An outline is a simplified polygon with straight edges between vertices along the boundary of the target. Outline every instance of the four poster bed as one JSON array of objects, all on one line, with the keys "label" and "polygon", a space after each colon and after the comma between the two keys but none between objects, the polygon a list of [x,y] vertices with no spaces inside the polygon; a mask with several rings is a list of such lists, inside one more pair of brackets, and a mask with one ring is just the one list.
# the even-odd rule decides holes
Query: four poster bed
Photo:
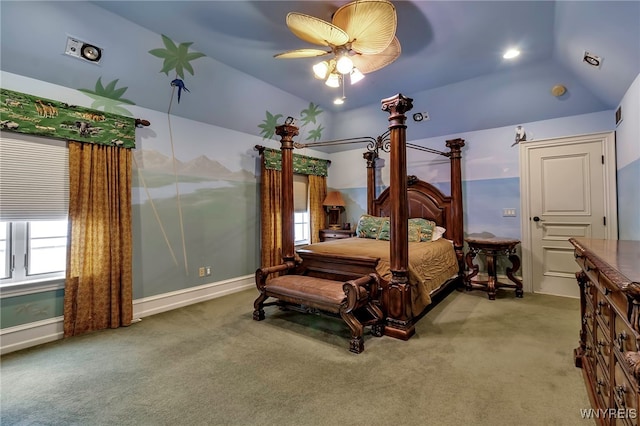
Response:
[{"label": "four poster bed", "polygon": [[[388,136],[379,137],[363,156],[367,161],[367,214],[360,218],[356,237],[312,244],[294,251],[291,151],[299,145],[291,141],[298,131],[294,125],[277,126],[276,133],[282,137],[282,264],[258,269],[256,273],[256,284],[260,294],[254,303],[254,320],[264,320],[264,306],[273,305],[310,312],[320,312],[339,315],[351,329],[350,351],[358,353],[364,349],[362,336],[364,325],[371,325],[373,336],[386,335],[407,341],[415,332],[415,324],[428,310],[433,298],[463,284],[463,219],[460,153],[465,142],[460,138],[445,142],[450,151],[442,152],[406,143],[405,113],[412,108],[412,100],[399,94],[382,101],[382,110],[390,112]],[[434,186],[406,173],[406,146],[448,157],[451,164],[451,196],[446,196]],[[376,199],[375,164],[380,147],[390,153],[390,185]],[[445,229],[441,239],[433,233]],[[270,297],[277,300],[271,303],[264,303]],[[312,143],[303,146],[313,147]]]}]

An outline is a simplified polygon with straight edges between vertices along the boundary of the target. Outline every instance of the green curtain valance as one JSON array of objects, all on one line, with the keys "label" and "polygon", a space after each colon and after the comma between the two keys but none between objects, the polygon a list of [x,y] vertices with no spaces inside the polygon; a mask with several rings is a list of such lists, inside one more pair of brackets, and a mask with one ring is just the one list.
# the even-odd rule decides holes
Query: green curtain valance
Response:
[{"label": "green curtain valance", "polygon": [[[298,154],[293,154],[293,169],[294,173],[308,175],[314,175],[327,177],[328,173],[328,167],[329,161],[327,160],[310,157]],[[281,151],[279,150],[269,148],[265,148],[263,152],[263,156],[265,168],[275,170],[281,170]]]},{"label": "green curtain valance", "polygon": [[135,148],[135,119],[115,114],[72,105],[65,103],[14,91],[2,88],[0,92],[0,125],[1,129],[15,132],[67,140],[105,145],[118,146],[125,148]]}]

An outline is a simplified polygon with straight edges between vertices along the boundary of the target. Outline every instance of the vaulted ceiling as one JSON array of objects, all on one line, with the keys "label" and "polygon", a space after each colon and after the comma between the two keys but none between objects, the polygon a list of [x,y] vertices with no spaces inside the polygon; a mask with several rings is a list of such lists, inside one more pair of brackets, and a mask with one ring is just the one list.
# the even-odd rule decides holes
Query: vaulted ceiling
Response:
[{"label": "vaulted ceiling", "polygon": [[[346,87],[347,103],[335,108],[331,101],[340,93],[340,89],[331,89],[312,77],[311,68],[318,58],[275,60],[273,55],[286,50],[314,46],[300,40],[289,31],[284,21],[289,11],[301,12],[329,21],[333,13],[344,1],[100,1],[98,5],[157,33],[169,35],[175,40],[190,40],[198,50],[224,63],[304,99],[317,99],[326,109],[343,110],[379,102],[380,94],[415,93],[502,71],[510,71],[550,61],[565,69],[574,81],[559,81],[571,91],[575,81],[593,93],[605,108],[614,108],[640,70],[640,3],[633,1],[393,1],[397,11],[397,36],[403,49],[400,58],[387,67],[368,75],[361,84]],[[588,66],[583,60],[585,50],[604,58],[600,69]],[[522,50],[520,57],[511,62],[502,59],[502,53],[512,45]]]},{"label": "vaulted ceiling", "polygon": [[[387,67],[369,74],[358,84],[345,87],[346,102],[338,107],[332,102],[343,90],[328,87],[313,77],[311,67],[319,59],[274,59],[273,55],[287,50],[314,46],[301,41],[285,26],[287,12],[302,12],[328,21],[343,1],[168,1],[16,2],[4,0],[0,3],[2,58],[0,67],[6,71],[74,88],[87,87],[101,74],[106,82],[118,78],[134,92],[136,105],[161,110],[157,90],[132,86],[122,75],[128,70],[135,81],[140,82],[134,61],[119,59],[121,63],[111,64],[122,50],[149,52],[148,40],[129,39],[124,43],[114,35],[105,40],[105,34],[115,34],[113,26],[125,19],[157,35],[153,42],[157,45],[162,33],[177,42],[192,42],[191,48],[236,70],[341,116],[350,117],[361,109],[380,105],[380,99],[401,93],[414,98],[415,111],[435,112],[429,124],[412,134],[418,138],[615,109],[640,71],[640,1],[392,1],[397,11],[397,36],[403,49],[400,57]],[[102,67],[79,66],[61,54],[68,30],[97,44],[107,43]],[[204,114],[201,106],[185,104],[178,113],[195,120],[215,123],[213,114]],[[508,61],[502,58],[503,50],[517,46],[522,52],[518,58]],[[589,66],[583,59],[585,51],[602,58],[600,67]],[[554,99],[550,90],[557,83],[568,89],[564,95]],[[247,126],[253,134],[261,118],[252,116]],[[58,12],[58,17],[43,16],[54,10]],[[225,84],[213,77],[212,84]]]}]

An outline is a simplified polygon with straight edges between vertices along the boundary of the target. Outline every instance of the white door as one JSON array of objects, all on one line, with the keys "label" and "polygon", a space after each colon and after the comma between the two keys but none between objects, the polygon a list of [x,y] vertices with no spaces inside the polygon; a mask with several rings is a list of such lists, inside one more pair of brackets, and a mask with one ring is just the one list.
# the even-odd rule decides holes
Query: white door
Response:
[{"label": "white door", "polygon": [[525,143],[521,146],[521,156],[522,184],[523,214],[523,277],[529,284],[530,291],[563,296],[579,297],[579,290],[574,273],[579,269],[574,259],[573,246],[567,241],[571,237],[579,237],[605,239],[617,239],[617,225],[615,191],[615,153],[613,133],[606,133]]}]

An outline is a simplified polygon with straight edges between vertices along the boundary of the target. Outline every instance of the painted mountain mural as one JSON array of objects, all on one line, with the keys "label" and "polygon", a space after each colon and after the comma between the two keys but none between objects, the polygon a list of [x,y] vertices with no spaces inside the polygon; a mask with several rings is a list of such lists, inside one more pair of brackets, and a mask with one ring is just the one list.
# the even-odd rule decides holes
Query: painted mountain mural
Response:
[{"label": "painted mountain mural", "polygon": [[[245,170],[232,171],[217,161],[211,159],[204,154],[186,162],[175,159],[175,170],[178,175],[220,180],[245,182],[248,181],[255,181],[255,175]],[[142,169],[146,172],[154,172],[165,173],[173,175],[174,171],[174,161],[172,158],[154,150],[137,150],[134,155],[138,168]]]}]

